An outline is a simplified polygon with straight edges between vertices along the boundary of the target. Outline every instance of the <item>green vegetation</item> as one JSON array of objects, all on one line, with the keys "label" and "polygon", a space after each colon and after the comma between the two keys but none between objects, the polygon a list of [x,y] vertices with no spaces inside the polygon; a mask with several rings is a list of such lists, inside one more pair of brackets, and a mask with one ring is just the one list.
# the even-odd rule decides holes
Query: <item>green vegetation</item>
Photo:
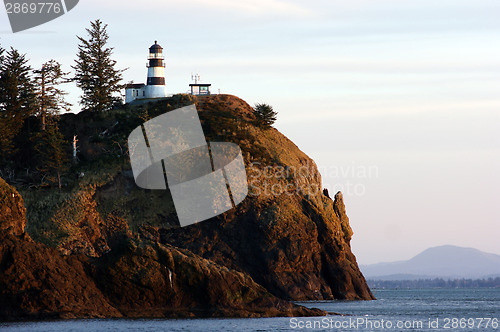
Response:
[{"label": "green vegetation", "polygon": [[[277,113],[267,104],[257,104],[255,110],[241,99],[226,95],[196,97],[186,94],[180,94],[158,101],[142,101],[136,105],[121,105],[115,96],[122,87],[121,80],[123,70],[116,69],[116,62],[112,58],[113,49],[106,46],[109,39],[106,24],[96,19],[87,30],[88,38],[79,37],[78,53],[74,67],[76,74],[74,78],[69,79],[61,64],[54,60],[47,61],[39,68],[34,70],[29,66],[26,56],[14,49],[7,52],[0,48],[0,176],[19,190],[25,198],[28,223],[26,228],[34,240],[56,247],[71,245],[72,241],[94,243],[107,229],[125,225],[133,232],[143,232],[148,226],[167,228],[177,225],[175,208],[169,191],[145,190],[135,186],[128,154],[128,134],[144,122],[166,112],[195,103],[207,141],[236,143],[241,147],[246,165],[257,162],[263,165],[283,165],[294,162],[278,150],[289,148],[290,141],[282,141],[275,130],[270,130]],[[64,99],[66,94],[61,88],[62,84],[73,79],[84,92],[80,103],[84,111],[77,114],[59,114],[70,106]],[[76,157],[72,158],[72,143],[76,143]],[[98,229],[98,233],[86,234],[91,229]]]},{"label": "green vegetation", "polygon": [[23,187],[20,192],[24,199],[27,210],[27,216],[28,222],[26,228],[27,231],[34,240],[50,246],[56,247],[70,238],[75,236],[80,230],[75,227],[78,223],[79,217],[82,217],[85,209],[85,203],[88,203],[89,191],[80,191],[75,193],[69,192],[60,192],[46,189],[42,190],[31,190]]},{"label": "green vegetation", "polygon": [[[22,192],[28,212],[27,230],[34,240],[56,247],[62,245],[82,236],[82,231],[89,222],[104,225],[109,221],[123,220],[135,233],[146,225],[160,225],[165,228],[171,227],[176,224],[175,208],[169,192],[145,190],[132,185],[133,181],[132,172],[129,162],[127,140],[130,132],[150,117],[155,117],[170,110],[193,103],[197,99],[189,95],[176,95],[164,101],[135,106],[118,107],[102,113],[86,112],[62,115],[57,123],[52,123],[55,118],[49,117],[45,131],[37,131],[33,133],[32,139],[18,145],[20,155],[33,154],[29,160],[15,159],[18,168],[13,169],[13,177],[9,180]],[[69,159],[68,141],[76,134],[79,139],[78,161],[72,164]],[[38,168],[29,172],[21,172],[32,164]],[[38,118],[31,117],[35,128],[40,128]],[[27,135],[26,126],[19,135]]]},{"label": "green vegetation", "polygon": [[[65,171],[70,169],[68,162],[74,133],[69,133],[66,127],[62,133],[58,130],[65,125],[58,125],[58,116],[62,110],[68,110],[71,105],[64,100],[65,93],[59,86],[70,81],[59,62],[52,60],[45,62],[40,69],[33,70],[29,64],[26,55],[13,48],[7,52],[0,46],[0,176],[12,182],[19,182],[33,186],[45,186],[55,184],[61,189]],[[87,40],[78,36],[80,41],[78,57],[75,65],[77,85],[83,89],[82,104],[85,110],[100,111],[111,109],[118,99],[113,95],[121,89],[121,70],[115,69],[116,61],[111,59],[112,48],[105,47],[109,37],[106,31],[107,26],[97,19],[87,31],[91,37]],[[24,173],[21,177],[20,172]]]},{"label": "green vegetation", "polygon": [[[28,212],[27,230],[33,239],[55,247],[69,243],[74,239],[82,236],[82,231],[89,222],[105,225],[118,220],[125,222],[133,233],[148,225],[168,228],[177,225],[175,208],[169,191],[145,190],[133,185],[133,177],[128,155],[127,139],[131,131],[147,120],[177,108],[200,102],[197,98],[190,95],[180,94],[164,100],[135,106],[127,105],[104,112],[82,112],[78,114],[64,114],[54,123],[55,117],[48,117],[45,131],[40,130],[40,117],[28,119],[37,130],[30,134],[25,126],[20,135],[31,135],[32,139],[18,145],[20,155],[31,155],[31,159],[13,158],[18,166],[9,182],[16,185],[22,193]],[[239,106],[237,112],[247,112],[242,115],[235,114],[229,103],[225,108],[218,99],[212,103],[207,99],[204,105],[199,105],[199,116],[208,141],[231,141],[239,144],[248,163],[252,160],[272,160],[267,148],[255,142],[254,136],[262,134],[260,129],[254,126],[251,108]],[[72,163],[69,157],[70,141],[75,134],[78,138],[77,161]],[[26,173],[22,169],[36,166]]]},{"label": "green vegetation", "polygon": [[52,119],[52,123],[48,126],[43,122],[42,123],[44,129],[33,136],[35,143],[34,148],[40,159],[40,165],[38,169],[43,175],[42,181],[45,180],[49,183],[57,183],[59,189],[61,189],[61,174],[65,172],[68,168],[68,154],[63,147],[68,145],[60,131],[56,121]]},{"label": "green vegetation", "polygon": [[31,77],[31,68],[27,63],[26,54],[21,54],[13,48],[4,56],[4,51],[0,46],[0,162],[11,164],[10,159],[16,151],[14,139],[20,132],[25,120],[34,113],[36,101],[35,97],[34,84]]}]

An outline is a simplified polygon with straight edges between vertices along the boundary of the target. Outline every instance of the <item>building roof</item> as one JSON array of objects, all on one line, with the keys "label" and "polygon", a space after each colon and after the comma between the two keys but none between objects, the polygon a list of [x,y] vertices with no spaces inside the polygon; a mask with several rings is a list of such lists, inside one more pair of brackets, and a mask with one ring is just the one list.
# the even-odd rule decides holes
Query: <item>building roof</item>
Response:
[{"label": "building roof", "polygon": [[137,89],[141,88],[145,86],[145,84],[141,83],[130,83],[125,85],[125,89]]},{"label": "building roof", "polygon": [[198,83],[194,84],[189,84],[189,86],[211,86],[211,84],[203,83]]},{"label": "building roof", "polygon": [[152,45],[149,49],[150,53],[159,53],[154,51],[156,51],[160,50],[160,51],[164,49],[158,44],[157,45],[157,41],[155,39],[155,44]]}]

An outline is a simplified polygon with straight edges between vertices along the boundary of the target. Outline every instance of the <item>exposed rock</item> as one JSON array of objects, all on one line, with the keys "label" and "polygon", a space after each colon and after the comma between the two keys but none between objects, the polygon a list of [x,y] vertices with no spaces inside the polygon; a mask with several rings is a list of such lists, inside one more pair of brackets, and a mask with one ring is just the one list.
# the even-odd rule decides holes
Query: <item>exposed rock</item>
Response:
[{"label": "exposed rock", "polygon": [[[130,239],[127,226],[109,229],[108,237],[114,248],[96,260],[83,255],[62,256],[57,250],[31,240],[26,234],[14,235],[12,229],[21,230],[26,222],[22,207],[22,199],[18,194],[14,197],[6,195],[2,202],[7,206],[18,206],[19,213],[9,215],[0,222],[0,321],[27,319],[118,317],[220,317],[224,316],[243,317],[302,316],[325,315],[324,311],[302,307],[277,298],[255,282],[247,275],[224,267],[202,258],[186,250],[149,241]],[[3,191],[8,193],[16,191],[1,179]],[[120,223],[115,221],[111,224],[115,226]],[[10,227],[4,227],[7,222]]]},{"label": "exposed rock", "polygon": [[[352,235],[341,192],[337,193],[333,202],[328,196],[328,192],[322,190],[321,177],[316,164],[293,143],[275,129],[264,130],[248,125],[246,134],[235,140],[243,150],[249,181],[249,196],[235,209],[211,220],[187,227],[161,230],[161,242],[189,249],[194,253],[223,265],[249,274],[256,281],[278,297],[296,300],[339,299],[374,299],[358,267],[349,245]],[[217,97],[211,98],[203,97],[199,105],[201,119],[208,118],[207,113],[215,111],[217,103],[228,104],[226,108],[237,104],[238,118],[250,117],[253,108],[237,97]]]},{"label": "exposed rock", "polygon": [[[296,197],[283,196],[279,201],[260,203],[256,200],[249,199],[236,211],[228,213],[220,218],[180,229],[161,230],[162,242],[186,248],[197,254],[223,265],[249,274],[254,280],[279,297],[296,300],[329,299],[374,299],[357,265],[356,260],[346,240],[351,234],[345,232],[340,220],[348,220],[344,213],[338,218],[333,212],[334,205],[343,205],[341,198],[333,202],[326,197],[322,198],[324,206],[319,208],[307,200],[298,201]],[[290,212],[290,206],[299,206],[300,210]]]},{"label": "exposed rock", "polygon": [[17,235],[23,235],[26,224],[26,211],[23,200],[21,196],[14,187],[10,186],[0,177],[0,232]]},{"label": "exposed rock", "polygon": [[333,208],[335,212],[335,214],[338,218],[341,225],[344,237],[345,242],[349,245],[350,245],[349,241],[350,242],[353,232],[349,224],[349,219],[346,213],[345,206],[343,200],[343,196],[341,192],[337,192],[335,196],[335,200],[333,206]]},{"label": "exposed rock", "polygon": [[32,241],[28,241],[10,234],[1,234],[0,242],[0,320],[90,317],[121,317],[120,312],[111,306],[106,299],[95,285],[92,279],[87,276],[85,269],[85,257],[73,256],[64,259],[56,250]]},{"label": "exposed rock", "polygon": [[[374,299],[358,267],[350,246],[352,234],[341,193],[337,193],[333,201],[322,187],[321,178],[315,163],[292,142],[273,128],[266,130],[254,125],[253,109],[244,101],[234,96],[222,95],[199,97],[182,95],[134,109],[124,108],[97,115],[87,112],[62,116],[60,126],[68,138],[77,133],[80,142],[79,158],[86,162],[74,166],[74,173],[66,190],[47,188],[36,190],[21,188],[28,210],[26,223],[22,197],[0,178],[0,319],[63,317],[175,317],[211,316],[262,317],[267,316],[322,315],[323,311],[296,306],[286,300]],[[194,102],[198,105],[199,115],[207,140],[233,142],[241,146],[249,181],[249,195],[241,204],[221,216],[179,229],[174,205],[168,190],[143,190],[135,185],[126,151],[126,136],[145,119]]]},{"label": "exposed rock", "polygon": [[62,257],[57,250],[45,246],[31,240],[24,231],[26,223],[25,212],[22,199],[15,189],[7,184],[0,177],[2,212],[0,216],[0,320],[51,318],[96,317],[121,317],[120,312],[111,306],[86,274],[84,266],[87,259],[82,256]]},{"label": "exposed rock", "polygon": [[98,257],[110,249],[103,231],[105,227],[103,219],[97,210],[97,203],[92,199],[95,192],[93,189],[83,190],[72,195],[60,206],[55,214],[51,219],[52,222],[62,224],[71,224],[66,228],[69,235],[67,239],[58,245],[60,252],[67,255],[72,254],[83,254],[90,257]]},{"label": "exposed rock", "polygon": [[192,317],[196,316],[217,317],[227,316],[240,317],[299,316],[325,315],[323,311],[316,309],[308,309],[277,298],[255,282],[246,274],[229,269],[202,258],[186,250],[156,243],[129,240],[125,248],[121,248],[119,254],[110,254],[101,258],[93,273],[97,285],[120,312],[129,317]]}]

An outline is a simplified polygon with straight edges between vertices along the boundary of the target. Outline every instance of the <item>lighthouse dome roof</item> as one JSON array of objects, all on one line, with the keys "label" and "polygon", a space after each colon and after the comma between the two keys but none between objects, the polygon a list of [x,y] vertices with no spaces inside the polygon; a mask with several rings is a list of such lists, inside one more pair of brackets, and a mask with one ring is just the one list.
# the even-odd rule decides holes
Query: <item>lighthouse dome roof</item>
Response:
[{"label": "lighthouse dome roof", "polygon": [[157,41],[155,41],[155,42],[149,49],[150,53],[158,53],[153,51],[161,50],[160,51],[164,49],[157,43]]}]

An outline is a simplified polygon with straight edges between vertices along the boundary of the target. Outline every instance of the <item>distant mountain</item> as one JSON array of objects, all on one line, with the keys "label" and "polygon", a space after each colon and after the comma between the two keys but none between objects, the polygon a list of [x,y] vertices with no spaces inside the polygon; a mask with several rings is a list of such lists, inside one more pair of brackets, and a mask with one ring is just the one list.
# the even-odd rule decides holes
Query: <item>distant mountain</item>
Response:
[{"label": "distant mountain", "polygon": [[460,247],[449,245],[445,245],[427,249],[409,260],[386,263],[382,263],[359,266],[366,279],[385,280],[404,280],[425,279],[438,277],[451,279],[462,278],[487,278],[500,275],[500,255],[486,253],[476,249]]}]

